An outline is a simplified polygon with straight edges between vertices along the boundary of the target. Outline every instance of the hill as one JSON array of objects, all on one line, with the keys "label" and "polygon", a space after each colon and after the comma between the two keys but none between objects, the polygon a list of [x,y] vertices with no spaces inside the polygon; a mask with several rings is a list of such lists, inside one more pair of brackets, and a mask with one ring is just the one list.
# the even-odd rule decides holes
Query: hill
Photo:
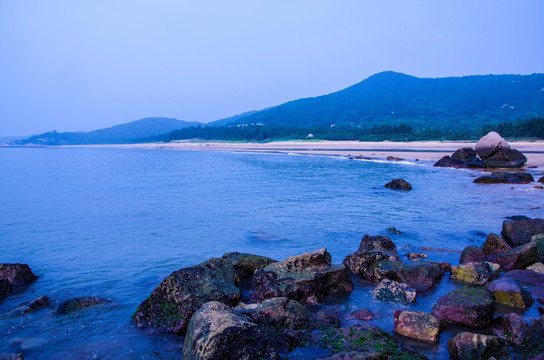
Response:
[{"label": "hill", "polygon": [[143,141],[148,137],[168,133],[175,130],[204,124],[195,122],[187,122],[171,118],[157,118],[146,118],[107,128],[86,132],[61,132],[53,131],[33,136],[29,138],[12,142],[14,144],[30,144],[53,145],[88,144],[109,144],[135,142],[139,142]]},{"label": "hill", "polygon": [[405,123],[417,130],[432,129],[446,132],[478,128],[490,124],[495,124],[544,115],[544,74],[522,75],[489,75],[441,78],[419,78],[395,72],[383,72],[374,75],[359,83],[340,91],[328,95],[297,100],[250,114],[228,122],[222,120],[221,125],[256,124],[297,127],[334,126],[344,128],[368,128],[384,125],[397,126]]}]

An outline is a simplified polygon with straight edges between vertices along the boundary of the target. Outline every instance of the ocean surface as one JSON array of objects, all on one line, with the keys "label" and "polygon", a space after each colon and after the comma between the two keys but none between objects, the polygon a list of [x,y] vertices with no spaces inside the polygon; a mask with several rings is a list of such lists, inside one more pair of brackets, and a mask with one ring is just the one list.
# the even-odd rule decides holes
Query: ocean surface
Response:
[{"label": "ocean surface", "polygon": [[[0,314],[7,313],[21,303],[45,294],[52,302],[52,308],[13,318],[0,315],[0,353],[23,352],[27,359],[181,359],[182,341],[174,336],[157,336],[135,328],[131,317],[138,306],[167,275],[174,271],[232,251],[255,253],[278,259],[326,247],[337,264],[356,249],[363,234],[391,236],[401,255],[427,247],[454,251],[425,251],[430,259],[458,264],[459,251],[468,245],[481,245],[489,232],[500,232],[504,217],[515,215],[544,218],[543,193],[529,185],[482,185],[472,183],[477,171],[433,168],[431,163],[360,161],[337,157],[195,151],[88,148],[1,148],[0,153],[0,262],[28,263],[39,279],[24,290],[0,302]],[[325,306],[342,312],[369,307],[378,318],[373,322],[387,330],[393,329],[392,311],[398,307],[430,311],[437,297],[457,286],[445,278],[436,290],[419,295],[415,305],[405,306],[384,303],[371,299],[369,286],[358,285],[350,296],[328,300]],[[110,300],[110,304],[65,315],[55,313],[55,306],[66,299],[86,295],[98,296]],[[449,330],[442,334],[440,345],[417,347],[432,359],[445,357],[445,339],[452,336]],[[393,191],[382,186],[400,176],[413,185],[412,192]],[[402,235],[390,235],[385,229],[393,225]],[[536,316],[536,308],[526,314]]]}]

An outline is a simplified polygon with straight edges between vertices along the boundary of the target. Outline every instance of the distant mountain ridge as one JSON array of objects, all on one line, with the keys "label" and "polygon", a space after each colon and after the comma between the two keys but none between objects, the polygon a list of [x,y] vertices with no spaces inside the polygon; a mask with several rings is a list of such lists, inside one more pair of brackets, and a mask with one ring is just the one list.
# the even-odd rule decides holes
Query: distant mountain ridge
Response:
[{"label": "distant mountain ridge", "polygon": [[53,131],[33,136],[27,139],[14,141],[13,144],[31,144],[54,145],[87,144],[106,144],[125,143],[135,141],[141,141],[145,138],[162,134],[168,133],[175,130],[204,124],[197,122],[188,122],[172,118],[152,117],[150,118],[145,118],[127,123],[88,132],[59,132]]},{"label": "distant mountain ridge", "polygon": [[223,120],[221,125],[256,124],[303,127],[328,126],[369,128],[375,126],[408,124],[416,129],[436,129],[446,131],[464,129],[540,116],[544,115],[544,74],[520,75],[480,75],[460,77],[432,78],[420,78],[389,71],[376,74],[359,83],[345,89],[327,95],[296,100],[256,112],[230,122]]}]

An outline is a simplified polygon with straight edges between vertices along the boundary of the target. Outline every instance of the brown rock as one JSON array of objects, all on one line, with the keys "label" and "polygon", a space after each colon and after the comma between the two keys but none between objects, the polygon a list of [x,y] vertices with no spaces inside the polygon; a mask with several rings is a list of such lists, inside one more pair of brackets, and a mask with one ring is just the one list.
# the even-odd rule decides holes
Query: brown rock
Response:
[{"label": "brown rock", "polygon": [[438,341],[438,336],[440,329],[440,321],[433,315],[422,312],[396,310],[394,313],[394,331],[401,335],[416,339],[417,340],[434,343]]}]

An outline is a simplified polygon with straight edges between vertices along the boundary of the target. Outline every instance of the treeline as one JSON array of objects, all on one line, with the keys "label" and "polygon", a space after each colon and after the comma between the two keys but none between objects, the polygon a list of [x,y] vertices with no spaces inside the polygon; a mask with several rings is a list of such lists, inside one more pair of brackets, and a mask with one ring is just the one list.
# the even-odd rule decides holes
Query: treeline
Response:
[{"label": "treeline", "polygon": [[440,140],[475,140],[491,131],[497,131],[505,138],[527,138],[544,139],[544,118],[540,117],[518,122],[513,123],[503,123],[496,125],[488,125],[478,130],[469,129],[461,131],[444,132],[436,129],[417,130],[408,124],[375,126],[371,128],[311,127],[271,126],[241,126],[219,127],[215,126],[197,127],[192,127],[176,130],[168,134],[151,138],[142,139],[142,141],[168,141],[195,139],[208,140],[243,141],[253,141],[260,142],[278,140],[296,140],[309,139],[324,140],[397,141]]}]

